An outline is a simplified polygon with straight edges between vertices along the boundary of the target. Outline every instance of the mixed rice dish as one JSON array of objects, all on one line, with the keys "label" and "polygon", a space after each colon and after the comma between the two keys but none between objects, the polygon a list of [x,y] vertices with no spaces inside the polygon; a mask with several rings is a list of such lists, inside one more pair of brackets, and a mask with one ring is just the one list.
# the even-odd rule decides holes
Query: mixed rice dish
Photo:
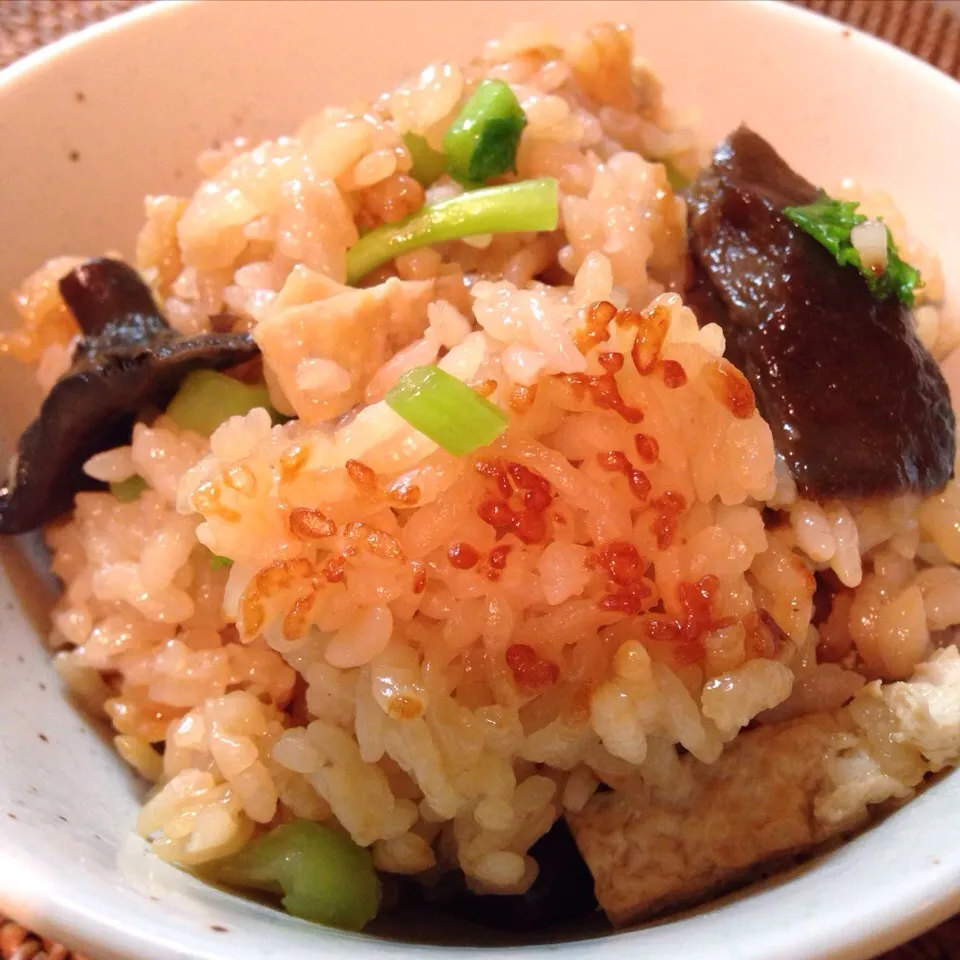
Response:
[{"label": "mixed rice dish", "polygon": [[0,533],[43,530],[62,589],[50,640],[63,681],[92,710],[110,719],[119,755],[152,785],[136,826],[156,855],[224,885],[278,899],[292,915],[355,930],[415,899],[491,925],[543,926],[599,910],[619,927],[725,890],[761,866],[848,835],[960,759],[960,510],[954,416],[942,365],[960,339],[936,258],[913,239],[889,199],[847,182],[819,190],[793,171],[758,134],[741,127],[711,153],[672,108],[625,28],[602,23],[573,38],[521,25],[465,65],[436,62],[371,103],[326,108],[287,138],[222,144],[199,157],[201,184],[191,196],[149,196],[134,259],[56,257],[27,279],[15,297],[22,326],[0,338],[0,351],[34,366],[46,398],[22,439],[0,502]]}]

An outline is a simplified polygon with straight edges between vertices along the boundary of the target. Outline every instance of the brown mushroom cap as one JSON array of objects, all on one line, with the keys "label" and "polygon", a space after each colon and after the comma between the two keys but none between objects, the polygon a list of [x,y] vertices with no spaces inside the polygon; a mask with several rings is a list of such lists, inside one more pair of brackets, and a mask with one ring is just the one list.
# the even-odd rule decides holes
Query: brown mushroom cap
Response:
[{"label": "brown mushroom cap", "polygon": [[260,352],[248,333],[223,333],[181,337],[169,326],[137,272],[125,263],[109,259],[89,260],[60,280],[60,292],[85,334],[77,345],[70,370],[58,380],[42,404],[39,415],[21,436],[7,485],[0,493],[0,534],[18,534],[32,530],[70,510],[76,492],[101,486],[83,473],[83,465],[92,455],[129,442],[134,421],[144,412],[165,407],[186,375],[197,369],[227,369],[255,358]]}]

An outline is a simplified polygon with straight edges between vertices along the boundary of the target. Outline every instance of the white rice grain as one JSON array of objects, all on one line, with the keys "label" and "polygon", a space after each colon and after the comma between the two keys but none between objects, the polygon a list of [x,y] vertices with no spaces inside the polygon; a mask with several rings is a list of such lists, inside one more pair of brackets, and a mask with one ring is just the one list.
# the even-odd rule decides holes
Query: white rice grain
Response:
[{"label": "white rice grain", "polygon": [[83,470],[88,476],[107,483],[124,481],[137,474],[137,470],[133,460],[131,446],[123,446],[97,454],[87,460],[83,466]]}]

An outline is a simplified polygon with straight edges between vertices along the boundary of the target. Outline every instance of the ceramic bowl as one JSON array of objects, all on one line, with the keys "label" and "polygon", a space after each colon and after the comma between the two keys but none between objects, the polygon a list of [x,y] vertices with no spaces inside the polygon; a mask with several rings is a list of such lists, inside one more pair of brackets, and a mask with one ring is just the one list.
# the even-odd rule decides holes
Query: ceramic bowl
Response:
[{"label": "ceramic bowl", "polygon": [[[145,193],[184,192],[191,185],[194,154],[218,138],[280,134],[322,105],[373,94],[432,59],[466,57],[516,19],[554,20],[563,29],[606,18],[632,24],[639,50],[663,77],[673,103],[695,107],[706,138],[715,140],[744,120],[765,135],[813,182],[830,183],[850,174],[895,196],[914,232],[940,252],[954,290],[960,288],[960,186],[954,161],[960,140],[960,85],[897,50],[830,21],[778,3],[465,0],[458,2],[287,2],[283,0],[157,3],[53,45],[0,74],[0,289],[9,289],[46,256],[130,249]],[[100,734],[64,700],[41,642],[51,585],[36,574],[44,560],[22,542],[2,545],[5,570],[0,583],[0,910],[101,960],[246,960],[264,958],[350,960],[363,956],[422,957],[424,948],[319,928],[207,886],[151,857],[131,834],[141,790]],[[585,941],[513,949],[530,958],[616,960],[637,955],[754,960],[868,956],[937,922],[960,905],[960,774],[953,774],[861,836],[789,878],[654,926]],[[35,395],[28,377],[5,363],[0,372],[0,430],[5,454],[32,411]],[[457,948],[426,948],[447,956]]]}]

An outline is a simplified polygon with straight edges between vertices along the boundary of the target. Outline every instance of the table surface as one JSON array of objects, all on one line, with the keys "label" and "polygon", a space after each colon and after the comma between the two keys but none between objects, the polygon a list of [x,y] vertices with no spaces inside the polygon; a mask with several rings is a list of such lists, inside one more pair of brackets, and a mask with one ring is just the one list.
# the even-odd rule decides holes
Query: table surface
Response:
[{"label": "table surface", "polygon": [[[789,0],[819,13],[836,18],[900,46],[960,80],[960,0],[793,0]],[[150,0],[0,0],[0,69],[35,49],[83,27],[130,9]],[[72,953],[64,946],[44,940],[0,916],[0,959],[5,960],[92,960]],[[956,917],[927,934],[877,960],[960,960],[960,917]]]}]

